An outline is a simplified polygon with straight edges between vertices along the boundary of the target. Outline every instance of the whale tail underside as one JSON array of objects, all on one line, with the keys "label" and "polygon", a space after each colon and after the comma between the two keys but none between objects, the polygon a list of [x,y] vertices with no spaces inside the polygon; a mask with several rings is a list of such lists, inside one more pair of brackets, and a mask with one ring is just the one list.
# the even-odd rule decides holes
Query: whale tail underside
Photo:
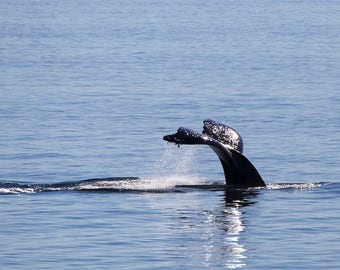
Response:
[{"label": "whale tail underside", "polygon": [[216,153],[222,165],[225,176],[226,184],[242,188],[266,186],[261,176],[251,162],[242,154],[243,148],[243,142],[239,133],[230,127],[209,119],[204,121],[203,134],[199,133],[187,128],[180,127],[175,134],[167,135],[163,137],[164,140],[178,145],[185,144],[201,144],[210,146],[212,150]]}]

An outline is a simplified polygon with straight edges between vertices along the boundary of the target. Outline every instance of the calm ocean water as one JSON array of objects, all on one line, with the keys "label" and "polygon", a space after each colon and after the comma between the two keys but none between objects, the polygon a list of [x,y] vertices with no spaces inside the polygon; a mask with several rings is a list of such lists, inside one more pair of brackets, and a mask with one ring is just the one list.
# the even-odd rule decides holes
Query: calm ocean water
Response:
[{"label": "calm ocean water", "polygon": [[[164,1],[16,1],[2,0],[0,4],[0,229],[0,269],[215,269],[232,268],[257,269],[338,269],[340,265],[340,157],[339,153],[340,109],[340,6],[338,0],[320,0]],[[215,154],[207,147],[175,146],[166,144],[162,139],[163,135],[173,132],[180,126],[201,130],[204,118],[211,118],[232,126],[242,134],[245,148],[244,153],[252,161],[268,184],[268,188],[239,191],[225,189],[223,171]]]}]

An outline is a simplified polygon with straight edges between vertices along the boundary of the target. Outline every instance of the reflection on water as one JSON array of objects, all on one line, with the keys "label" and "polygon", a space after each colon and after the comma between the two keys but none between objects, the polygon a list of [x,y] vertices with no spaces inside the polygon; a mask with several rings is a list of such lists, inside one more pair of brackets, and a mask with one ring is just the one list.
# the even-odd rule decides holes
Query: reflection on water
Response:
[{"label": "reflection on water", "polygon": [[[241,268],[246,266],[245,259],[247,258],[246,254],[247,248],[241,243],[241,234],[245,229],[241,208],[255,203],[254,201],[249,201],[250,197],[256,196],[256,193],[247,191],[236,190],[230,191],[229,190],[224,192],[224,198],[225,202],[224,209],[218,213],[215,213],[211,211],[206,211],[206,223],[210,225],[205,227],[206,231],[204,236],[209,242],[204,246],[205,252],[205,259],[204,263],[207,267],[211,267],[215,265],[217,261],[224,262],[224,267],[232,269],[235,268]],[[219,259],[215,257],[219,255]]]}]

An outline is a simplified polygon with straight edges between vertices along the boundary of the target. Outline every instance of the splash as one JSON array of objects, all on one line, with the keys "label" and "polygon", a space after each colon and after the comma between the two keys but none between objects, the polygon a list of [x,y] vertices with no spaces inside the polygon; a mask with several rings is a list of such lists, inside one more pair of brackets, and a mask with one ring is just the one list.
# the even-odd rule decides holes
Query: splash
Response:
[{"label": "splash", "polygon": [[265,189],[271,190],[275,190],[292,189],[301,189],[301,190],[317,188],[327,184],[326,182],[312,182],[308,183],[290,183],[272,184],[268,184],[266,188]]},{"label": "splash", "polygon": [[[190,190],[221,190],[238,191],[238,189],[234,189],[220,182],[213,182],[209,181],[205,182],[198,178],[194,177],[175,175],[170,176],[150,177],[141,178],[135,177],[119,177],[95,179],[91,179],[74,182],[65,182],[50,184],[32,184],[8,182],[0,182],[0,195],[23,194],[30,194],[46,192],[69,191],[100,192],[149,192],[153,193],[174,192],[186,192]],[[251,188],[248,190],[308,190],[321,187],[330,183],[319,182],[317,183],[296,183],[270,184],[266,187],[256,188]]]},{"label": "splash", "polygon": [[80,190],[87,191],[85,190],[98,191],[117,191],[124,192],[122,191],[141,192],[165,192],[176,191],[176,188],[180,186],[192,186],[199,185],[200,181],[195,178],[184,177],[176,175],[172,176],[162,177],[152,177],[140,178],[133,180],[129,179],[125,179],[113,181],[96,181],[96,182],[80,184],[80,185],[74,188],[74,190]]},{"label": "splash", "polygon": [[183,147],[179,152],[177,148],[171,145],[167,145],[161,158],[157,161],[153,163],[149,170],[151,176],[156,178],[160,177],[163,178],[169,176],[174,176],[183,177],[194,178],[198,179],[199,177],[197,171],[197,164],[196,160],[197,152],[198,147]]},{"label": "splash", "polygon": [[93,179],[85,180],[74,182],[66,182],[51,184],[30,184],[6,182],[0,182],[0,195],[19,194],[28,194],[46,192],[68,191],[107,192],[177,192],[186,187],[186,188],[200,186],[201,182],[199,179],[180,176],[176,176],[172,176],[152,178],[151,177],[145,178],[129,177],[121,178],[117,177],[113,178]]},{"label": "splash", "polygon": [[81,191],[126,192],[157,192],[174,191],[179,186],[194,186],[202,184],[203,180],[195,173],[196,165],[195,158],[197,147],[192,147],[184,148],[179,151],[175,147],[167,146],[162,157],[151,166],[149,170],[149,176],[145,177],[116,177],[96,179],[91,179],[74,182],[66,182],[51,184],[33,184],[6,182],[0,182],[0,194],[11,194],[34,193],[60,191]]},{"label": "splash", "polygon": [[0,193],[1,195],[14,194],[32,193],[36,193],[36,190],[34,188],[22,187],[17,187],[13,188],[9,187],[10,188],[5,187],[1,187],[3,188],[0,188]]},{"label": "splash", "polygon": [[[65,182],[50,184],[31,184],[0,181],[0,195],[15,194],[26,194],[46,192],[66,191],[123,192],[183,192],[188,191],[188,188],[192,189],[225,190],[233,190],[232,187],[228,186],[223,182],[216,182],[208,181],[201,177],[197,172],[197,147],[184,147],[179,152],[177,148],[171,146],[167,146],[162,157],[149,168],[149,176],[145,177],[116,177],[92,179],[70,182]],[[320,187],[326,184],[325,182],[297,183],[269,184],[266,187],[250,188],[254,190],[268,190],[311,189]]]}]

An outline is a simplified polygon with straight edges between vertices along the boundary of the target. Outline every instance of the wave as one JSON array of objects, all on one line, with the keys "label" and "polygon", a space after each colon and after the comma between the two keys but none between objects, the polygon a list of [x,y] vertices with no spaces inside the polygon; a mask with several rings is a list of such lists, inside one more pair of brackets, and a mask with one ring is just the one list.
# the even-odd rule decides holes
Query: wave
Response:
[{"label": "wave", "polygon": [[150,178],[128,177],[120,177],[100,178],[90,179],[78,181],[62,182],[50,184],[30,184],[22,182],[0,181],[0,195],[15,194],[49,192],[64,191],[113,192],[162,192],[179,191],[174,189],[182,185],[191,186],[200,185],[201,181],[196,178],[191,178],[179,176],[172,176],[165,178]]},{"label": "wave", "polygon": [[[142,178],[136,177],[122,177],[100,178],[90,179],[78,181],[62,182],[50,184],[35,184],[6,181],[0,181],[0,195],[21,194],[29,194],[47,192],[75,191],[96,192],[151,192],[155,193],[166,192],[187,192],[190,190],[208,189],[209,190],[221,190],[232,189],[232,187],[228,186],[223,182],[213,182],[205,181],[196,177],[183,176],[173,175],[174,176]],[[267,185],[267,187],[255,188],[251,188],[254,190],[272,190],[295,189],[311,189],[320,187],[327,184],[326,182],[320,182],[316,183],[293,183],[271,184]]]},{"label": "wave", "polygon": [[266,188],[265,189],[271,190],[275,190],[292,189],[310,189],[317,188],[330,183],[326,182],[311,182],[309,183],[289,183],[271,184],[267,184]]}]

